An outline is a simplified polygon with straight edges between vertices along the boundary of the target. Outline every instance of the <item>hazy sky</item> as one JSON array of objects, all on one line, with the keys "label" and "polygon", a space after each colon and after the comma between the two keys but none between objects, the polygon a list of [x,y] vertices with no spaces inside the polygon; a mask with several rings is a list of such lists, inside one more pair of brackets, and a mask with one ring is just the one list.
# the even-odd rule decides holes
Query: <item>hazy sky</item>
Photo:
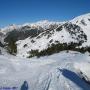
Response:
[{"label": "hazy sky", "polygon": [[27,22],[34,22],[36,21],[45,19],[59,21],[67,20],[71,19],[76,16],[87,13],[90,13],[90,0],[0,0],[0,27],[10,24],[14,24],[13,23],[17,24],[21,24]]}]

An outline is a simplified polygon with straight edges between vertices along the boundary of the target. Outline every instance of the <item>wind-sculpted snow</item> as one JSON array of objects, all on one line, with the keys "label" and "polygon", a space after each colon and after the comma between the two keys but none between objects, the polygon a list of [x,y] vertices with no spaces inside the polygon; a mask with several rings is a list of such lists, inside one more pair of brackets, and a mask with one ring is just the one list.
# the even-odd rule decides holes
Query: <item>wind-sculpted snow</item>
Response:
[{"label": "wind-sculpted snow", "polygon": [[29,86],[29,90],[88,90],[90,89],[90,85],[86,83],[83,79],[81,79],[77,73],[77,72],[74,66],[75,63],[84,62],[82,61],[88,62],[90,58],[88,55],[89,54],[82,54],[75,52],[70,52],[68,53],[64,52],[60,52],[62,53],[57,54],[47,57],[42,57],[38,59],[37,58],[27,59],[21,58],[10,56],[4,57],[6,56],[0,56],[0,87],[7,87],[11,88],[13,87],[17,89],[15,90],[20,90],[21,86],[22,85],[24,81],[28,81],[27,82]]}]

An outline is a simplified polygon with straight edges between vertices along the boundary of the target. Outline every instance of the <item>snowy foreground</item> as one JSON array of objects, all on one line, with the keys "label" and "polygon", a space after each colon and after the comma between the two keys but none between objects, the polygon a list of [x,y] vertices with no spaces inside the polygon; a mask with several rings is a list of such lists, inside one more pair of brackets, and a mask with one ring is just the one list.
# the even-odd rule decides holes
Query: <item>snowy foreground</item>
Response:
[{"label": "snowy foreground", "polygon": [[[27,59],[10,56],[0,56],[0,88],[7,87],[11,88],[13,87],[17,87],[13,89],[16,90],[20,90],[20,88],[24,81],[27,81],[29,86],[29,90],[90,90],[90,85],[87,83],[82,79],[79,77],[87,77],[86,80],[90,80],[90,63],[89,65],[90,60],[90,56],[87,54],[82,54],[75,52],[70,52],[68,53],[64,52],[60,52],[62,53],[51,55],[53,56],[47,56],[37,59],[38,58]],[[82,72],[82,75],[80,75],[80,72]]]}]

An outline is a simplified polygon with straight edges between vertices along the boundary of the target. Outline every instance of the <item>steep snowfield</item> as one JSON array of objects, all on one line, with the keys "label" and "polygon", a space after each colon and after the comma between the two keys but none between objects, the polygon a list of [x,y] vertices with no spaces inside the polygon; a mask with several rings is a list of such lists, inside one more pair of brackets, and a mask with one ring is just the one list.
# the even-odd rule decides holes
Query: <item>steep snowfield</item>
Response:
[{"label": "steep snowfield", "polygon": [[[71,25],[73,24],[69,23],[68,24],[64,24],[64,25],[57,28],[61,28],[62,26],[62,30],[61,31],[57,31],[57,29],[45,31],[37,36],[38,37],[31,38],[29,37],[23,40],[20,40],[16,42],[17,44],[17,49],[18,53],[17,51],[17,56],[22,57],[27,57],[31,54],[27,53],[32,50],[40,50],[38,51],[44,50],[51,46],[53,44],[57,44],[58,42],[63,43],[67,43],[67,44],[71,42],[73,42],[78,43],[78,42],[83,40],[84,42],[85,40],[84,36],[83,38],[84,33],[80,32],[83,30],[81,29],[78,27],[76,28],[79,28],[80,29],[74,29],[76,30],[72,29],[76,27],[74,25],[72,26],[70,30],[72,30],[70,31],[76,34],[71,34],[69,30],[68,30],[63,27],[67,27],[65,26],[68,25],[66,26]],[[82,35],[82,38],[79,38],[81,37]],[[80,37],[78,37],[79,35]]]},{"label": "steep snowfield", "polygon": [[16,90],[20,90],[21,85],[22,85],[25,80],[27,81],[29,86],[29,90],[90,90],[90,85],[89,85],[82,79],[78,76],[76,68],[75,69],[76,63],[78,63],[77,68],[81,62],[89,62],[90,60],[90,56],[87,54],[82,54],[75,52],[70,52],[68,53],[64,52],[60,52],[62,53],[51,55],[53,56],[47,56],[37,59],[38,58],[27,59],[21,58],[10,56],[0,56],[0,88],[3,87],[8,87],[13,88],[11,87],[16,87]]},{"label": "steep snowfield", "polygon": [[85,46],[90,46],[90,13],[83,15],[77,17],[70,21],[73,23],[80,26],[83,30],[87,36],[87,42],[82,45]]},{"label": "steep snowfield", "polygon": [[[21,40],[17,41],[17,56],[22,57],[27,57],[31,54],[27,53],[30,52],[32,50],[38,50],[40,51],[46,49],[52,45],[53,43],[56,44],[57,42],[62,43],[68,43],[73,42],[77,43],[81,40],[83,40],[84,43],[82,45],[83,47],[90,46],[90,35],[89,30],[90,32],[89,28],[90,30],[90,14],[86,14],[75,18],[74,19],[67,22],[64,22],[60,24],[59,22],[56,23],[58,26],[57,28],[50,30],[50,29],[41,33],[36,37],[32,38],[29,37],[23,40]],[[29,24],[33,26],[35,25],[36,26],[40,26],[45,29],[46,28],[50,26],[50,25],[54,25],[55,23],[56,22],[50,22],[46,20],[44,21],[38,22],[33,24]],[[85,34],[86,36],[86,40],[83,39],[85,39],[84,36]],[[59,31],[56,30],[59,28]],[[25,47],[23,46],[26,45]]]},{"label": "steep snowfield", "polygon": [[[38,37],[42,37],[38,39],[39,38],[36,37],[32,39],[31,40],[30,37],[24,40],[19,40],[17,43],[17,52],[18,50],[17,55],[17,56],[22,57],[23,56],[24,57],[28,57],[29,53],[28,52],[32,49],[33,50],[37,50],[38,49],[40,51],[49,47],[47,46],[52,44],[53,43],[57,43],[54,41],[58,41],[62,43],[67,42],[68,43],[72,41],[75,42],[77,42],[77,40],[72,39],[69,33],[64,30],[66,29],[64,29],[60,32],[56,32],[55,30],[54,34],[52,30],[51,33],[53,33],[49,39],[47,34],[46,37],[44,33],[44,35],[42,34],[41,33]],[[27,45],[25,48],[24,45],[27,44]],[[35,42],[33,43],[32,44],[32,40]],[[51,43],[49,42],[52,41]]]}]

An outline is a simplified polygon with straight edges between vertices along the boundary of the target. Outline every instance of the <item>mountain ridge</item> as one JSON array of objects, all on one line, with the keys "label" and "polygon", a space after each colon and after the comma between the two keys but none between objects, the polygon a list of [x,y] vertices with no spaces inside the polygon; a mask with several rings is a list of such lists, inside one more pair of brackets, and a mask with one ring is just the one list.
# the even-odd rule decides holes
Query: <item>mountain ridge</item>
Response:
[{"label": "mountain ridge", "polygon": [[[80,51],[84,46],[83,52],[84,51],[90,51],[89,49],[90,43],[90,36],[89,32],[90,22],[90,13],[87,14],[83,15],[77,17],[72,20],[64,22],[52,22],[47,20],[41,21],[34,23],[29,23],[21,25],[14,25],[16,24],[11,25],[8,27],[3,28],[0,32],[3,33],[2,38],[3,38],[3,42],[1,39],[2,44],[4,41],[5,45],[6,43],[5,47],[8,51],[8,48],[12,53],[16,53],[15,55],[17,56],[24,57],[29,57],[29,55],[32,56],[36,56],[37,53],[43,52],[45,56],[49,54],[50,52],[52,54],[63,50],[76,50]],[[49,53],[46,53],[45,54],[45,50],[47,52],[48,48],[49,50]],[[33,54],[35,54],[36,55],[31,55],[31,54],[33,50]],[[10,50],[12,49],[18,49],[16,50]],[[57,46],[58,44],[58,49],[56,48]],[[53,47],[54,49],[54,51],[52,51]],[[13,51],[17,51],[17,53],[16,52]],[[54,52],[52,53],[50,51]],[[15,47],[12,46],[14,45]],[[60,49],[59,51],[57,50]],[[79,48],[80,50],[78,50]]]},{"label": "mountain ridge", "polygon": [[27,26],[33,26],[38,25],[39,26],[43,26],[43,24],[48,24],[46,25],[50,24],[54,24],[52,23],[56,24],[54,23],[61,24],[67,22],[73,22],[74,20],[74,23],[77,19],[84,18],[90,16],[90,13],[88,13],[78,16],[76,16],[76,17],[70,20],[68,20],[61,22],[63,21],[55,21],[43,20],[37,21],[33,23],[26,23],[19,25],[21,24],[11,24],[7,26],[0,29],[1,31],[6,30],[10,27],[14,27],[10,29],[14,29],[16,27],[21,27],[29,25]]}]

